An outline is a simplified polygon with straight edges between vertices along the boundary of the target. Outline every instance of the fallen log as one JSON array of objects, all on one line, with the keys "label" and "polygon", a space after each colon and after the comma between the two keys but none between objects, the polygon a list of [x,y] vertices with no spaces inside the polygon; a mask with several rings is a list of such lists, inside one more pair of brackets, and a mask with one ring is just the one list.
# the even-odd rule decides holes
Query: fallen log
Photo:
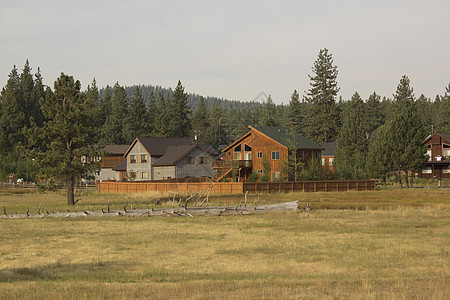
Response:
[{"label": "fallen log", "polygon": [[0,219],[35,219],[52,218],[101,217],[150,217],[157,216],[180,217],[211,216],[227,216],[238,215],[243,216],[253,214],[267,213],[277,211],[298,211],[298,201],[292,201],[294,202],[278,203],[280,204],[245,206],[235,206],[231,207],[227,206],[215,207],[186,207],[151,209],[145,209],[127,210],[125,205],[124,210],[110,210],[92,211],[58,212],[47,213],[47,215],[41,214],[30,214],[28,210],[26,214],[4,215],[0,215]]}]

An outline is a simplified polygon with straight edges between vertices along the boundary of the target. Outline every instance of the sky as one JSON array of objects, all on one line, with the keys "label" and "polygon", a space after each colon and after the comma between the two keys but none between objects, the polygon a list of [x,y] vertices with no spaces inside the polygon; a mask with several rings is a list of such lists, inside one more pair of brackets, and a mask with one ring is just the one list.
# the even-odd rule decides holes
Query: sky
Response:
[{"label": "sky", "polygon": [[51,86],[62,71],[80,81],[84,90],[95,78],[99,88],[119,82],[122,86],[140,84],[175,88],[179,79],[187,92],[239,101],[253,101],[262,92],[271,96],[275,103],[287,104],[295,88],[302,97],[310,87],[309,75],[313,75],[312,67],[321,49],[328,48],[338,69],[339,95],[346,101],[357,91],[364,100],[374,92],[382,96],[391,97],[403,75],[408,75],[417,98],[422,94],[433,99],[438,94],[443,94],[450,81],[450,1],[446,0],[377,0],[268,1],[232,0],[149,1],[83,0],[72,1],[56,0],[0,0],[0,87],[4,87],[14,64],[20,71],[28,58],[34,73],[39,66],[45,84]]}]

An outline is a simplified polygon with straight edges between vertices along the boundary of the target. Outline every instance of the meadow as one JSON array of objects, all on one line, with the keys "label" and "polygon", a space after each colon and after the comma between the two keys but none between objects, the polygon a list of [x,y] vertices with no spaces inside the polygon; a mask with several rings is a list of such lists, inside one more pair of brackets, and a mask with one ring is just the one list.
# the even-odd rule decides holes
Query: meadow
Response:
[{"label": "meadow", "polygon": [[[186,218],[176,217],[104,218],[86,218],[0,219],[0,298],[99,299],[114,298],[118,299],[141,298],[168,299],[261,299],[355,298],[359,299],[390,298],[448,299],[450,295],[449,239],[450,235],[450,189],[433,189],[390,189],[368,192],[274,194],[266,195],[249,195],[249,202],[273,203],[298,200],[301,206],[310,203],[315,212],[279,212],[260,215]],[[78,203],[78,209],[100,210],[109,203],[114,210],[125,205],[140,208],[172,206],[172,195],[141,194],[127,195],[99,194],[89,191]],[[64,193],[1,193],[0,206],[11,212],[24,213],[27,208],[36,210],[39,205],[45,210],[66,210]],[[243,195],[220,195],[211,197],[209,205],[239,204],[243,202]]]}]

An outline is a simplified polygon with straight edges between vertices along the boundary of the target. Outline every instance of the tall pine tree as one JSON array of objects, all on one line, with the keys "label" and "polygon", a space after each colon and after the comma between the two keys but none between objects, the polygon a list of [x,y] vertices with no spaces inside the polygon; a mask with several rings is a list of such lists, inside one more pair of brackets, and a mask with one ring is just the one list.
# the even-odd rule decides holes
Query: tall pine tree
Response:
[{"label": "tall pine tree", "polygon": [[175,89],[169,106],[168,107],[169,122],[168,126],[169,130],[169,137],[187,137],[191,136],[191,131],[190,110],[188,104],[188,94],[184,92],[184,87],[182,86],[181,81],[178,81],[177,87]]},{"label": "tall pine tree", "polygon": [[336,98],[339,90],[336,79],[338,74],[337,67],[333,65],[334,61],[331,55],[326,48],[320,51],[317,59],[312,67],[313,75],[309,75],[311,88],[308,90],[306,99],[309,104],[307,123],[307,136],[311,139],[317,142],[330,142],[335,140],[337,136],[339,127],[338,120],[338,113],[336,109]]},{"label": "tall pine tree", "polygon": [[364,127],[364,116],[365,118],[364,103],[359,94],[355,92],[345,109],[343,124],[336,142],[335,157],[335,168],[339,175],[340,176],[347,179],[363,179],[366,174],[366,161],[368,149],[368,144]]}]

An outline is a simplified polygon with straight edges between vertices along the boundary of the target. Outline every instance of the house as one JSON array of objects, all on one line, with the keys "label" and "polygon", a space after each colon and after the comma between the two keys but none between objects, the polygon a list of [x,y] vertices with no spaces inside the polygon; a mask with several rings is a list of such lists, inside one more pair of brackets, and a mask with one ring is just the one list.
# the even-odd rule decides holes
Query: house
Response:
[{"label": "house", "polygon": [[85,155],[80,158],[83,163],[100,163],[100,170],[88,175],[95,180],[95,182],[107,180],[119,180],[120,178],[119,173],[113,168],[118,164],[124,159],[123,157],[125,153],[129,147],[129,145],[97,145],[93,147],[96,147],[103,155],[93,157]]},{"label": "house", "polygon": [[429,156],[429,160],[425,163],[423,168],[421,172],[419,172],[419,176],[423,178],[450,178],[450,133],[439,133],[435,132],[427,137],[423,142],[427,147],[427,155]]},{"label": "house", "polygon": [[[137,137],[123,156],[126,158],[126,174],[130,174],[134,173],[136,181],[161,180],[175,178],[187,178],[210,177],[214,176],[215,172],[211,167],[214,156],[218,154],[216,150],[210,146],[193,145],[188,138],[143,138]],[[123,164],[114,168],[118,171],[123,172],[125,166]]]},{"label": "house", "polygon": [[322,166],[328,165],[330,170],[333,171],[334,171],[333,167],[334,159],[334,152],[336,147],[336,143],[334,142],[330,142],[332,143],[320,143],[319,145],[323,148],[322,155]]},{"label": "house", "polygon": [[248,126],[249,131],[230,145],[224,149],[223,163],[214,166],[217,171],[216,179],[219,180],[231,174],[234,165],[239,170],[236,176],[239,181],[245,181],[254,170],[260,177],[263,173],[263,163],[265,160],[270,167],[271,172],[270,177],[273,182],[280,177],[284,161],[288,159],[289,149],[296,148],[296,160],[305,164],[313,157],[320,160],[322,148],[323,147],[300,135],[293,133],[290,128],[284,127],[258,126]]}]

